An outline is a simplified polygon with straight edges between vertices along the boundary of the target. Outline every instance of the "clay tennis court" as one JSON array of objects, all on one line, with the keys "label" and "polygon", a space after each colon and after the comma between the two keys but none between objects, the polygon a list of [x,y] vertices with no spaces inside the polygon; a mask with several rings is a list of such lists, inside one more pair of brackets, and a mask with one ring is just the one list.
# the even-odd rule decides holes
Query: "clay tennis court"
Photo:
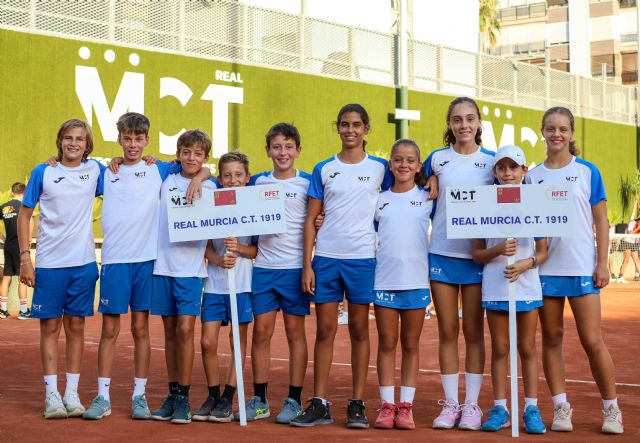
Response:
[{"label": "clay tennis court", "polygon": [[[109,441],[235,441],[354,440],[423,440],[452,441],[457,440],[490,441],[511,439],[510,428],[498,433],[432,430],[431,422],[441,409],[436,403],[442,396],[437,359],[437,322],[434,316],[425,322],[422,338],[421,372],[417,389],[414,413],[417,426],[416,431],[380,430],[349,430],[345,428],[346,403],[351,391],[350,347],[347,326],[339,326],[331,378],[334,425],[303,429],[274,424],[273,420],[288,389],[287,346],[280,316],[272,345],[272,364],[269,393],[273,418],[251,423],[244,429],[237,424],[197,423],[182,425],[151,421],[135,422],[129,418],[133,371],[132,339],[127,327],[128,315],[123,321],[113,373],[111,391],[112,415],[96,423],[78,419],[44,421],[42,417],[44,395],[39,354],[39,321],[0,320],[0,441],[42,442]],[[521,433],[520,441],[590,442],[595,441],[640,441],[640,282],[627,285],[612,284],[603,293],[603,335],[615,362],[619,401],[624,415],[625,435],[607,436],[600,433],[602,418],[600,396],[590,374],[587,359],[580,346],[570,310],[565,313],[565,340],[567,392],[574,411],[573,418],[574,432],[566,434],[548,432],[541,436],[531,436]],[[158,407],[167,391],[164,363],[162,323],[158,317],[151,317],[152,358],[147,393],[151,409]],[[87,407],[96,393],[97,357],[101,318],[97,315],[87,319],[86,343],[79,390],[83,402]],[[379,403],[377,378],[374,366],[377,345],[375,323],[370,321],[372,348],[366,400],[369,419],[373,423]],[[206,396],[206,386],[199,353],[196,353],[191,394],[192,409],[196,409]],[[484,383],[479,404],[485,411],[492,406],[491,382],[489,375],[489,335],[485,327],[487,355]],[[552,417],[550,397],[540,368],[540,409],[548,428]],[[60,340],[59,389],[64,393],[64,345]],[[307,321],[307,338],[312,359],[315,319],[313,315]],[[310,363],[302,398],[312,396],[312,367]],[[221,365],[226,366],[229,358],[227,338],[221,345]],[[248,364],[245,374],[247,396],[252,395],[251,372]]]}]

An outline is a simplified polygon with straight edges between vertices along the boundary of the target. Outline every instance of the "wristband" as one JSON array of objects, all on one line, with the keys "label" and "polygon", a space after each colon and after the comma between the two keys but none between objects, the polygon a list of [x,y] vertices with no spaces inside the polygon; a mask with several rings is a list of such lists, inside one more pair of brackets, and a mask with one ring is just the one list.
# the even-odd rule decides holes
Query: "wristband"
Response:
[{"label": "wristband", "polygon": [[535,255],[531,257],[532,261],[533,261],[532,268],[532,269],[537,267],[538,265],[538,260],[536,255]]},{"label": "wristband", "polygon": [[30,254],[30,250],[23,250],[21,251],[20,252],[20,256],[22,256],[24,254]]}]

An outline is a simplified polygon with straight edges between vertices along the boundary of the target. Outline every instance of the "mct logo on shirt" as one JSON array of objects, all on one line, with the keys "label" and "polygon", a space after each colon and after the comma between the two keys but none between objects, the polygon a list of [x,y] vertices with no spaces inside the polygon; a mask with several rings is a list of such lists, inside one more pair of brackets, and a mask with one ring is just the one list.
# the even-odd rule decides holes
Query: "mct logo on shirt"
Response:
[{"label": "mct logo on shirt", "polygon": [[297,195],[297,193],[293,192],[286,192],[285,195],[287,198],[291,198],[295,199]]},{"label": "mct logo on shirt", "polygon": [[475,202],[475,193],[478,191],[472,190],[468,190],[452,189],[450,192],[451,197],[456,201],[461,202]]},{"label": "mct logo on shirt", "polygon": [[90,179],[90,174],[79,175],[80,180],[85,181]]},{"label": "mct logo on shirt", "polygon": [[487,163],[475,162],[474,165],[477,168],[482,169],[486,169],[487,165]]},{"label": "mct logo on shirt", "polygon": [[578,177],[576,176],[567,176],[565,177],[567,182],[576,182],[578,179]]},{"label": "mct logo on shirt", "polygon": [[370,182],[370,176],[359,176],[358,179],[359,181],[364,182]]},{"label": "mct logo on shirt", "polygon": [[423,201],[410,201],[411,206],[416,207],[421,207],[423,203]]},{"label": "mct logo on shirt", "polygon": [[139,171],[141,172],[136,172],[134,173],[135,177],[140,178],[144,178],[146,175],[146,171]]}]

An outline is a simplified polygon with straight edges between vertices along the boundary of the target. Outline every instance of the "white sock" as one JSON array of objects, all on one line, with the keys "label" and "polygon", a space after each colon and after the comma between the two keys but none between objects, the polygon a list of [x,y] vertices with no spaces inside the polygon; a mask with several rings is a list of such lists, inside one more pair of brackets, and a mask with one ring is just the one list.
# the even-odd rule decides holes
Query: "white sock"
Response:
[{"label": "white sock", "polygon": [[539,399],[535,398],[524,397],[524,406],[525,410],[528,406],[537,406],[538,402],[538,400]]},{"label": "white sock", "polygon": [[45,375],[44,377],[45,389],[46,396],[53,392],[58,392],[57,383],[57,374],[53,374],[55,375]]},{"label": "white sock", "polygon": [[66,384],[65,395],[72,392],[77,392],[80,375],[81,374],[66,373]]},{"label": "white sock", "polygon": [[102,395],[103,396],[105,400],[110,401],[110,396],[109,391],[110,383],[111,379],[109,378],[98,377],[98,395]]},{"label": "white sock", "polygon": [[610,400],[603,399],[603,406],[605,410],[609,408],[612,404],[613,405],[617,408],[618,408],[617,398]]},{"label": "white sock", "polygon": [[466,373],[465,376],[466,389],[466,393],[465,404],[477,404],[480,390],[482,385],[483,378],[483,374]]},{"label": "white sock", "polygon": [[320,400],[321,400],[322,404],[326,406],[328,402],[327,401],[326,399],[319,397],[313,397]]},{"label": "white sock", "polygon": [[497,406],[501,406],[505,408],[506,410],[507,406],[507,399],[497,399],[495,400],[494,401],[494,405]]},{"label": "white sock", "polygon": [[459,403],[458,399],[458,395],[459,373],[453,374],[441,374],[441,380],[443,387],[446,401],[454,402],[455,404]]},{"label": "white sock", "polygon": [[27,301],[26,299],[24,300],[20,300],[20,313],[26,313],[27,309]]},{"label": "white sock", "polygon": [[380,386],[379,389],[381,401],[382,404],[386,403],[395,404],[394,390],[394,386]]},{"label": "white sock", "polygon": [[132,399],[137,396],[145,394],[145,391],[147,380],[146,378],[134,378],[134,389],[132,397]]},{"label": "white sock", "polygon": [[562,393],[552,397],[553,405],[554,403],[554,408],[556,408],[563,403],[567,402],[567,397],[566,393]]},{"label": "white sock", "polygon": [[8,298],[6,298],[2,297],[1,299],[0,297],[0,310],[6,311],[7,309],[7,304]]},{"label": "white sock", "polygon": [[413,403],[414,397],[414,396],[416,389],[415,387],[401,386],[400,401],[402,403]]}]

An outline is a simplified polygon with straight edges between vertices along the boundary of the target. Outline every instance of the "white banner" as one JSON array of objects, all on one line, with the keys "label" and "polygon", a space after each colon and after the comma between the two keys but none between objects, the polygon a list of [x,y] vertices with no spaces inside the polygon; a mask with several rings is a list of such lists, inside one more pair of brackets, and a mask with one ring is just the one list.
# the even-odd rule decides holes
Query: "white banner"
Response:
[{"label": "white banner", "polygon": [[186,204],[185,193],[170,193],[167,198],[169,234],[171,242],[245,236],[282,233],[286,231],[284,198],[281,184],[218,189],[217,190],[203,189],[203,196],[191,204]]},{"label": "white banner", "polygon": [[572,185],[556,185],[528,184],[526,185],[496,185],[465,187],[446,187],[446,198],[447,239],[467,238],[483,239],[488,238],[529,237],[572,237],[576,213],[574,203],[574,191]]}]

